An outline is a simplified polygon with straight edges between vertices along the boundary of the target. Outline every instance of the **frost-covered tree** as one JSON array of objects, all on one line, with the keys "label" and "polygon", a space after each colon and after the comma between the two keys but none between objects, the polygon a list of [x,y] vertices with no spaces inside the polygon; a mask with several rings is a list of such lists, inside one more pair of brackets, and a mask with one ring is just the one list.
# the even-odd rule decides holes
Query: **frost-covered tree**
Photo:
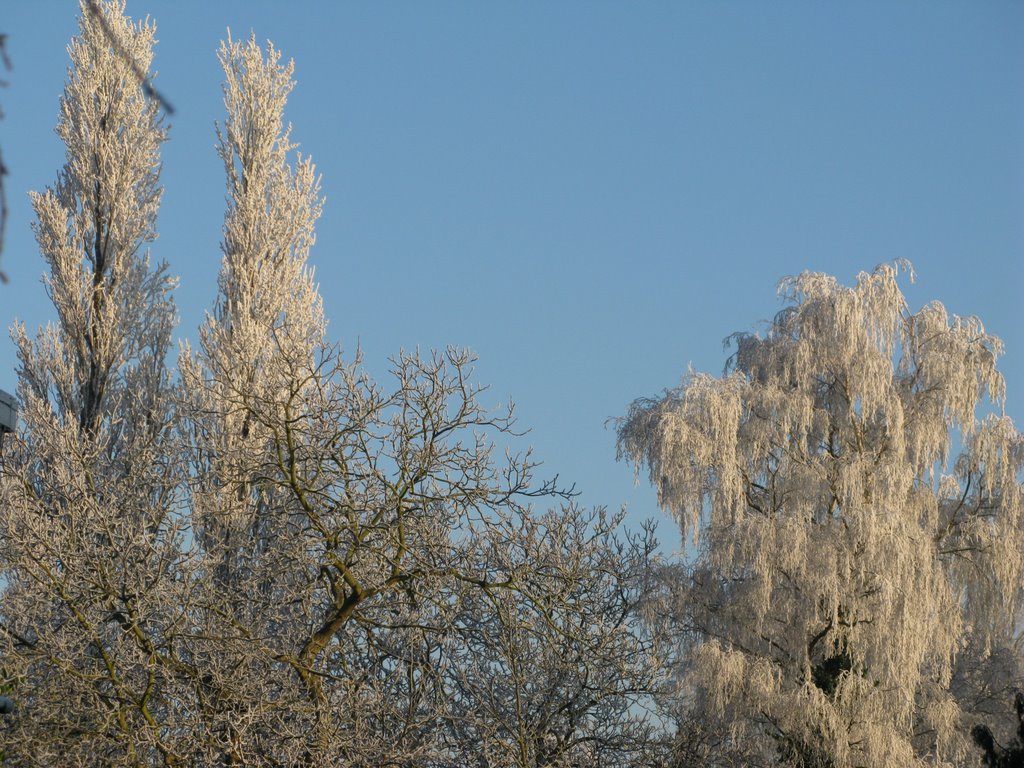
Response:
[{"label": "frost-covered tree", "polygon": [[201,723],[200,752],[204,761],[244,765],[294,734],[296,702],[286,671],[272,657],[291,652],[286,643],[299,630],[302,593],[311,579],[296,504],[281,471],[275,472],[282,441],[290,441],[321,401],[317,400],[318,367],[324,350],[324,318],[307,259],[321,205],[314,168],[309,159],[290,164],[292,148],[283,119],[284,104],[292,87],[291,67],[279,64],[279,54],[271,47],[266,58],[253,39],[244,44],[228,39],[218,53],[226,78],[223,97],[228,117],[218,129],[218,151],[226,171],[228,199],[222,246],[223,256],[216,306],[200,330],[198,355],[186,347],[181,357],[182,430],[190,447],[190,513],[199,559],[194,598],[200,630],[189,645],[199,684],[196,695]]},{"label": "frost-covered tree", "polygon": [[156,659],[171,657],[184,615],[175,575],[182,560],[175,511],[179,466],[170,427],[174,414],[164,362],[175,318],[166,267],[150,265],[145,245],[154,239],[159,195],[159,149],[166,135],[156,106],[148,102],[127,62],[112,51],[100,22],[105,23],[138,65],[148,69],[155,27],[131,23],[123,14],[123,2],[107,2],[96,16],[82,12],[79,34],[68,47],[72,62],[61,103],[57,132],[66,147],[66,161],[54,187],[33,196],[36,241],[50,271],[44,281],[59,318],[32,340],[21,325],[13,329],[20,362],[21,430],[4,441],[0,509],[0,565],[5,583],[0,618],[0,669],[18,705],[18,716],[7,721],[4,750],[10,764],[125,765],[160,761],[172,755],[177,716],[175,675]]},{"label": "frost-covered tree", "polygon": [[[396,356],[390,384],[377,384],[354,361],[347,364],[326,340],[321,303],[307,260],[320,204],[313,165],[293,156],[283,112],[293,73],[273,48],[229,41],[222,48],[227,118],[218,135],[229,186],[219,293],[195,351],[181,356],[183,408],[192,464],[190,506],[200,567],[193,605],[202,627],[189,642],[189,659],[196,667],[203,763],[243,764],[460,765],[474,750],[474,725],[486,720],[485,699],[451,693],[481,659],[523,654],[511,663],[530,668],[541,648],[481,630],[505,622],[522,634],[542,632],[564,652],[545,660],[547,682],[567,710],[545,714],[556,699],[538,703],[522,717],[551,719],[551,734],[561,741],[639,742],[629,706],[651,679],[650,665],[623,672],[640,661],[640,648],[626,648],[638,621],[630,596],[642,588],[635,580],[649,550],[623,557],[605,531],[571,553],[568,541],[543,545],[528,502],[555,491],[552,485],[533,486],[530,457],[494,458],[492,437],[512,430],[511,412],[491,413],[478,403],[479,388],[470,382],[472,356],[461,350]],[[607,660],[600,685],[587,683],[589,665],[566,637],[568,616]],[[528,583],[532,601],[547,600],[558,621],[536,614],[536,603],[519,601]],[[603,563],[605,578],[587,586],[582,563]],[[571,511],[578,529],[590,519]],[[480,541],[493,559],[481,562]],[[606,625],[580,626],[599,617]]]},{"label": "frost-covered tree", "polygon": [[1013,645],[1020,627],[1024,549],[1024,440],[1001,410],[1005,388],[995,362],[1003,346],[974,318],[951,317],[937,301],[911,313],[897,283],[897,267],[883,265],[848,289],[827,275],[807,273],[782,281],[781,292],[787,303],[763,335],[737,334],[735,353],[721,378],[690,372],[679,387],[657,399],[637,401],[619,427],[620,451],[649,472],[661,504],[697,542],[696,556],[679,581],[671,611],[688,653],[685,683],[695,694],[697,711],[740,744],[758,746],[764,758],[802,766],[962,765],[977,758],[968,736],[979,715],[1005,705],[1021,672]]},{"label": "frost-covered tree", "polygon": [[33,340],[19,326],[21,429],[3,444],[0,470],[0,689],[17,703],[13,716],[0,720],[0,750],[10,765],[201,766],[507,766],[621,765],[641,753],[650,730],[641,710],[658,671],[639,614],[650,588],[651,536],[616,538],[618,521],[571,506],[541,514],[531,504],[570,495],[535,479],[531,455],[495,452],[495,441],[515,436],[512,409],[486,409],[472,377],[473,355],[457,348],[395,355],[383,384],[327,341],[322,305],[308,259],[322,202],[314,166],[295,152],[283,114],[293,75],[273,47],[229,40],[220,49],[227,116],[217,133],[228,189],[218,296],[193,348],[183,345],[177,377],[165,362],[175,316],[165,267],[150,268],[145,247],[155,236],[161,126],[156,105],[145,98],[135,65],[148,69],[154,28],[129,22],[121,0],[109,0],[81,18],[58,129],[69,151],[55,188],[35,197],[37,236],[58,321]]}]

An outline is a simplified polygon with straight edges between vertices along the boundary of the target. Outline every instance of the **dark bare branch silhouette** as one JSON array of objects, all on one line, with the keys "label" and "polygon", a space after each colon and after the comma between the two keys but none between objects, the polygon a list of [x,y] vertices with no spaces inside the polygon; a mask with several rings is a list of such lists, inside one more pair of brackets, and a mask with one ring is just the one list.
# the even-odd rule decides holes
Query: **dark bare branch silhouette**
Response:
[{"label": "dark bare branch silhouette", "polygon": [[[0,148],[0,257],[2,257],[8,214],[6,191],[4,182],[8,171],[3,159],[2,148]],[[6,71],[11,71],[12,63],[6,48],[7,34],[0,34],[0,61]],[[0,269],[0,283],[6,283],[8,279],[5,273]],[[0,80],[0,87],[6,87],[7,82]],[[0,109],[0,120],[4,115],[2,109]]]},{"label": "dark bare branch silhouette", "polygon": [[96,0],[86,0],[86,7],[91,15],[96,19],[115,53],[130,66],[146,96],[155,100],[168,115],[173,115],[175,110],[169,102],[152,84],[149,78],[138,63],[125,50],[120,40],[108,23],[102,13]]},{"label": "dark bare branch silhouette", "polygon": [[[155,88],[142,68],[126,51],[122,43],[107,22],[96,0],[85,0],[85,7],[88,13],[96,19],[115,54],[128,64],[147,97],[156,101],[167,115],[173,115],[175,110],[169,101]],[[4,180],[9,172],[3,160],[2,149],[0,147],[0,258],[3,254],[8,216],[8,208]],[[7,72],[12,69],[12,63],[6,49],[7,34],[0,34],[0,61]],[[0,283],[8,283],[7,274],[0,270]],[[7,86],[5,81],[0,80],[0,87]],[[0,120],[4,114],[0,109]]]}]

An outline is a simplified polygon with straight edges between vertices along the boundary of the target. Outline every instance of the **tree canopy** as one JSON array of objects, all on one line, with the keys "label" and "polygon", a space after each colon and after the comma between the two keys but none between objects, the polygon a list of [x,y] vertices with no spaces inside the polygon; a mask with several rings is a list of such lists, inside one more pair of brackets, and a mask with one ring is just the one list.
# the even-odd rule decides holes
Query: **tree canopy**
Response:
[{"label": "tree canopy", "polygon": [[308,260],[322,203],[313,162],[297,155],[283,116],[293,72],[273,46],[228,39],[220,48],[226,117],[216,132],[228,186],[218,296],[193,348],[184,345],[175,371],[168,360],[175,315],[166,265],[149,263],[160,197],[160,148],[167,135],[157,105],[145,97],[155,25],[128,20],[122,0],[83,5],[57,132],[66,145],[66,162],[53,188],[35,196],[35,231],[58,321],[33,338],[18,326],[20,425],[4,442],[0,490],[0,683],[15,707],[2,721],[3,759],[10,765],[141,765],[566,766],[586,761],[622,766],[641,753],[652,731],[646,712],[658,672],[639,609],[651,587],[652,536],[623,536],[620,517],[581,508],[552,482],[538,482],[529,453],[496,453],[495,439],[516,434],[511,411],[487,408],[472,373],[473,354],[461,349],[396,354],[389,379],[381,384],[327,339],[321,301]]},{"label": "tree canopy", "polygon": [[763,334],[741,333],[730,338],[736,349],[721,377],[690,372],[679,387],[656,399],[637,401],[619,425],[620,452],[648,471],[662,506],[673,514],[698,547],[692,564],[673,586],[673,625],[689,645],[687,680],[699,694],[699,707],[738,739],[759,744],[763,752],[798,765],[962,764],[968,758],[971,718],[1012,698],[1004,691],[1021,678],[1017,651],[1024,552],[1024,493],[1019,479],[1024,457],[1022,436],[1001,412],[1005,385],[995,366],[1002,347],[977,318],[950,317],[937,301],[911,313],[897,284],[899,265],[882,265],[847,288],[830,276],[808,272],[781,282],[786,305]]},{"label": "tree canopy", "polygon": [[57,130],[67,154],[53,186],[33,196],[36,235],[56,320],[34,334],[17,325],[19,425],[0,446],[0,764],[16,766],[415,766],[419,768],[632,768],[1016,764],[1021,755],[1021,615],[1024,566],[1024,439],[1002,411],[1006,388],[995,364],[1003,348],[977,318],[952,318],[938,302],[911,312],[898,284],[907,264],[881,265],[849,287],[810,271],[781,283],[786,305],[763,334],[740,333],[722,376],[693,373],[661,397],[637,401],[618,425],[618,447],[656,486],[659,500],[694,544],[687,559],[660,556],[652,525],[625,531],[624,514],[584,508],[555,481],[540,480],[530,451],[519,452],[512,407],[490,408],[468,350],[399,351],[381,381],[330,338],[311,258],[323,202],[316,166],[298,152],[284,115],[295,72],[273,45],[229,38],[220,46],[225,114],[214,133],[227,184],[217,295],[194,341],[170,351],[177,321],[169,266],[149,259],[161,197],[161,148],[168,134],[148,75],[156,26],[126,17],[124,0],[82,0]]}]

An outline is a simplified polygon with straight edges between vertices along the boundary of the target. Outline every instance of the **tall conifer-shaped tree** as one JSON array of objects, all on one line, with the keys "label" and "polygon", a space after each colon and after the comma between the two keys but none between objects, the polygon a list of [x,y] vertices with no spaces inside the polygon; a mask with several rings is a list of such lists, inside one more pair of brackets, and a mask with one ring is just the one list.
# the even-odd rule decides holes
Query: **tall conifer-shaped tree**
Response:
[{"label": "tall conifer-shaped tree", "polygon": [[196,665],[203,670],[208,759],[242,763],[267,750],[283,759],[279,744],[302,738],[293,728],[307,707],[290,678],[295,672],[284,662],[302,629],[303,599],[316,570],[306,555],[299,505],[283,467],[281,451],[296,451],[315,409],[326,349],[321,301],[306,263],[321,205],[314,168],[308,159],[290,163],[294,148],[282,115],[293,84],[291,64],[283,65],[272,45],[265,54],[253,39],[243,43],[228,39],[218,53],[226,78],[223,97],[228,117],[218,129],[218,151],[226,171],[228,195],[217,302],[200,331],[197,355],[186,349],[180,363],[193,467],[192,520],[201,555],[205,642],[193,647]]},{"label": "tall conifer-shaped tree", "polygon": [[[825,274],[805,273],[781,283],[787,305],[764,335],[737,334],[735,355],[722,378],[693,373],[661,399],[637,401],[619,428],[620,450],[649,472],[661,503],[700,544],[695,561],[679,583],[675,627],[692,651],[689,681],[698,693],[698,710],[746,748],[760,744],[764,757],[799,766],[963,765],[974,758],[968,736],[979,712],[1011,699],[1009,688],[1021,674],[1013,645],[1019,631],[1024,550],[1024,441],[1001,411],[1005,385],[995,366],[1002,344],[975,318],[950,317],[937,301],[911,313],[898,286],[896,267],[882,266],[847,289]],[[987,396],[996,405],[991,414],[978,416]]]},{"label": "tall conifer-shaped tree", "polygon": [[474,527],[500,539],[530,514],[527,503],[535,495],[550,495],[553,487],[532,485],[532,463],[527,455],[495,461],[489,434],[512,431],[511,412],[488,412],[477,401],[480,388],[470,383],[472,355],[454,348],[430,355],[401,353],[392,360],[392,387],[381,386],[326,342],[321,303],[307,260],[321,206],[313,165],[294,156],[282,112],[292,85],[292,67],[252,41],[228,41],[222,48],[227,118],[218,135],[229,187],[219,292],[195,353],[186,349],[180,364],[191,454],[191,509],[201,561],[194,615],[204,623],[189,646],[202,706],[206,761],[246,764],[446,765],[454,750],[442,729],[451,721],[448,695],[461,594],[467,589],[507,588],[510,576],[499,562],[483,566],[476,557]]},{"label": "tall conifer-shaped tree", "polygon": [[237,580],[267,532],[260,527],[269,524],[267,510],[273,505],[268,484],[256,482],[251,473],[265,461],[271,434],[267,422],[280,418],[288,403],[300,405],[325,344],[321,301],[306,263],[321,205],[313,164],[306,158],[293,167],[288,160],[293,147],[282,115],[292,85],[292,67],[279,64],[280,54],[270,46],[266,57],[252,38],[245,45],[228,39],[218,54],[226,76],[224,95],[227,119],[218,130],[218,150],[227,174],[228,199],[217,305],[200,332],[199,368],[184,358],[186,392],[196,385],[199,397],[194,421],[204,434],[197,514],[197,532],[207,548],[225,558],[219,569],[223,577]]},{"label": "tall conifer-shaped tree", "polygon": [[0,508],[0,560],[6,581],[0,624],[0,665],[11,684],[19,714],[9,725],[5,753],[18,764],[132,765],[173,759],[174,689],[161,658],[170,659],[182,609],[172,577],[181,554],[174,510],[179,473],[170,426],[173,411],[165,360],[176,315],[165,265],[151,266],[146,247],[156,237],[155,222],[161,193],[159,149],[166,135],[157,106],[146,99],[131,63],[148,70],[155,29],[150,23],[134,24],[123,14],[123,1],[98,3],[98,14],[82,11],[79,35],[70,43],[71,66],[61,103],[57,132],[66,147],[66,162],[53,188],[31,196],[37,219],[34,228],[39,249],[50,270],[44,281],[59,319],[31,339],[22,326],[13,330],[20,361],[21,431],[5,440]]}]

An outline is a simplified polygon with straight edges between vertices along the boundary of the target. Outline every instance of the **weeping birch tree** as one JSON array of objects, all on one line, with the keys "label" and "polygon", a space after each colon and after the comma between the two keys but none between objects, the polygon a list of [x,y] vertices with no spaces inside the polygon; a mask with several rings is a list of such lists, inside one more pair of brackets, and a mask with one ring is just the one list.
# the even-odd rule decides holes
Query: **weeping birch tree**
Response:
[{"label": "weeping birch tree", "polygon": [[1024,440],[1000,409],[1006,392],[995,362],[1003,347],[974,317],[951,317],[937,301],[911,313],[897,284],[897,267],[885,265],[846,288],[827,275],[807,273],[782,281],[780,292],[787,303],[763,336],[741,333],[731,338],[737,348],[722,377],[693,373],[661,398],[637,401],[619,425],[619,451],[648,472],[661,504],[697,543],[696,557],[678,576],[668,612],[687,657],[683,682],[700,714],[744,747],[756,746],[764,761],[803,766],[963,765],[981,758],[970,745],[970,728],[1013,700],[1011,686],[1020,683],[1019,629],[1024,551]]},{"label": "weeping birch tree", "polygon": [[[6,721],[5,756],[15,764],[132,764],[162,761],[174,753],[170,740],[177,718],[175,677],[157,659],[170,658],[184,617],[176,576],[182,559],[175,509],[179,464],[170,425],[174,417],[169,379],[164,364],[176,315],[165,265],[150,265],[145,245],[156,238],[155,221],[161,193],[159,149],[165,138],[157,107],[146,98],[127,58],[147,70],[152,57],[153,24],[134,24],[123,15],[123,2],[103,3],[100,16],[82,11],[79,34],[68,46],[72,64],[61,102],[57,132],[66,147],[66,162],[53,187],[33,196],[36,242],[50,270],[44,282],[58,319],[32,339],[21,325],[12,332],[18,351],[21,430],[5,439],[0,492],[0,564],[5,582],[0,618],[0,670],[22,714]],[[112,50],[102,24],[116,34],[127,57]]]}]

